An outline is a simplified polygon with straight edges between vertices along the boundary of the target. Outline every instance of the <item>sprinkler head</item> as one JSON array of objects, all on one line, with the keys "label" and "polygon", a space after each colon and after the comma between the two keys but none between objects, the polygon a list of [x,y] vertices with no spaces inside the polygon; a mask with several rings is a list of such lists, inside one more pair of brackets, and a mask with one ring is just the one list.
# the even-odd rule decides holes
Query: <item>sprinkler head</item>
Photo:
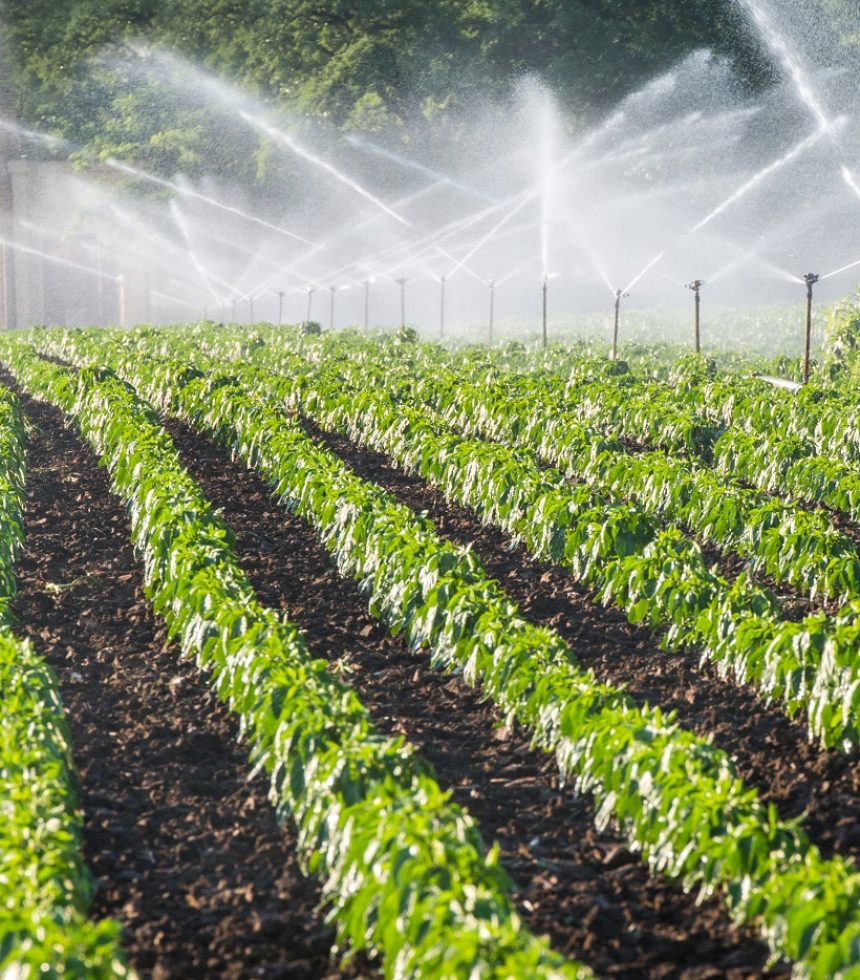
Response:
[{"label": "sprinkler head", "polygon": [[819,274],[811,273],[807,273],[804,277],[804,282],[810,287],[814,285],[819,282],[821,278]]},{"label": "sprinkler head", "polygon": [[685,288],[698,293],[705,284],[704,280],[697,279],[689,283],[685,284]]}]

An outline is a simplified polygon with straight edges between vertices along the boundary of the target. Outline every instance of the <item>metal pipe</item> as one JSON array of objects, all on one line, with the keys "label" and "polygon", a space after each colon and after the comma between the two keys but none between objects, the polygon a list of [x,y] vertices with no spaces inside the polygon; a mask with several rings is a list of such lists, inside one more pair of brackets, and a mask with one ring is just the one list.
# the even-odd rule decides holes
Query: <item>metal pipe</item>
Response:
[{"label": "metal pipe", "polygon": [[488,280],[489,292],[489,316],[488,339],[488,346],[492,346],[493,340],[494,314],[494,299],[495,283],[492,278]]},{"label": "metal pipe", "polygon": [[277,291],[278,301],[278,326],[282,325],[283,317],[283,305],[285,293],[284,291]]},{"label": "metal pipe", "polygon": [[249,295],[249,323],[252,324],[254,323],[254,297]]},{"label": "metal pipe", "polygon": [[333,285],[329,287],[330,295],[330,309],[329,326],[330,330],[334,330],[335,316],[335,295],[337,290],[336,286]]},{"label": "metal pipe", "polygon": [[612,348],[611,356],[613,361],[618,360],[618,344],[620,317],[621,300],[630,295],[617,288],[615,291],[615,303],[614,324]]},{"label": "metal pipe", "polygon": [[547,316],[548,302],[548,276],[545,274],[542,281],[542,343],[543,349],[547,349],[548,343]]},{"label": "metal pipe", "polygon": [[807,301],[804,357],[803,368],[803,383],[808,385],[810,377],[811,345],[812,323],[813,292],[815,284],[820,281],[820,274],[808,273],[804,278],[807,290]]},{"label": "metal pipe", "polygon": [[795,393],[802,389],[803,385],[800,383],[777,377],[757,373],[753,373],[752,377],[767,383],[773,386],[785,389]]},{"label": "metal pipe", "polygon": [[307,293],[307,301],[306,322],[311,322],[312,308],[312,302],[313,296],[316,291],[314,287],[307,287],[306,291]]},{"label": "metal pipe", "polygon": [[394,281],[399,284],[401,295],[401,325],[405,327],[406,325],[405,287],[407,282],[407,278],[399,278]]},{"label": "metal pipe", "polygon": [[701,290],[705,283],[703,280],[698,279],[686,284],[686,288],[690,289],[694,294],[695,301],[694,304],[695,311],[694,328],[694,350],[696,354],[701,353]]},{"label": "metal pipe", "polygon": [[447,280],[445,275],[443,274],[440,279],[440,340],[444,338],[445,332],[446,298],[446,284]]}]

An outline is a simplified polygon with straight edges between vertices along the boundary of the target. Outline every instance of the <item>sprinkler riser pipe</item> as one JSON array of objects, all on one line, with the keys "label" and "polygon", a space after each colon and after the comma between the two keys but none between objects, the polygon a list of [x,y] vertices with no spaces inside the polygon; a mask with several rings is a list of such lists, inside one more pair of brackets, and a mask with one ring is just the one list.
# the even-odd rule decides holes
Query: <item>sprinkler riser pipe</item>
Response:
[{"label": "sprinkler riser pipe", "polygon": [[405,293],[405,289],[407,280],[404,277],[399,279],[395,280],[400,286],[401,300],[401,326],[406,327],[406,316]]},{"label": "sprinkler riser pipe", "polygon": [[814,286],[820,279],[819,274],[809,273],[803,278],[806,285],[807,294],[804,349],[803,372],[803,383],[808,384],[810,379],[811,357],[811,340]]},{"label": "sprinkler riser pipe", "polygon": [[696,354],[701,354],[701,292],[702,288],[706,283],[702,280],[698,279],[686,284],[686,288],[691,290],[694,294],[694,350]]},{"label": "sprinkler riser pipe", "polygon": [[548,345],[547,312],[548,312],[548,281],[545,275],[542,284],[542,346],[545,351]]},{"label": "sprinkler riser pipe", "polygon": [[615,300],[613,337],[611,357],[614,362],[618,357],[618,345],[620,318],[621,300],[629,295],[620,289],[614,290]]}]

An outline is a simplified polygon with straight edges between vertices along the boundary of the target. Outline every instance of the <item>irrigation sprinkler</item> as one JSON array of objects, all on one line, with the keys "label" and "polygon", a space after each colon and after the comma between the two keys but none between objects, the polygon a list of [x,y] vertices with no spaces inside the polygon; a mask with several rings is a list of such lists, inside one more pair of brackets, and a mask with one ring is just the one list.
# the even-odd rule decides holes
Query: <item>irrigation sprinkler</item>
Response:
[{"label": "irrigation sprinkler", "polygon": [[819,282],[820,278],[820,274],[808,273],[804,277],[807,293],[805,340],[803,371],[803,380],[804,384],[809,384],[810,372],[813,294],[815,284]]},{"label": "irrigation sprinkler", "polygon": [[231,322],[237,322],[237,299],[234,298],[231,303]]},{"label": "irrigation sprinkler", "polygon": [[548,275],[545,273],[542,280],[542,346],[545,351],[548,345],[547,316],[548,302]]},{"label": "irrigation sprinkler", "polygon": [[444,338],[445,330],[446,300],[446,287],[447,279],[445,275],[443,274],[440,279],[440,340]]},{"label": "irrigation sprinkler", "polygon": [[335,297],[338,287],[334,285],[329,286],[330,298],[330,306],[329,327],[330,331],[334,329],[335,317]]},{"label": "irrigation sprinkler", "polygon": [[369,305],[371,280],[368,279],[363,280],[364,292],[364,329],[366,333],[369,329]]},{"label": "irrigation sprinkler", "polygon": [[494,305],[495,283],[494,279],[490,278],[488,281],[489,293],[489,313],[488,336],[488,346],[492,346],[493,340],[494,314]]},{"label": "irrigation sprinkler", "polygon": [[316,291],[314,287],[309,286],[306,288],[307,298],[306,322],[310,322],[312,313],[312,304],[313,296]]},{"label": "irrigation sprinkler", "polygon": [[278,326],[281,326],[283,321],[283,304],[285,295],[285,291],[277,291],[278,301]]},{"label": "irrigation sprinkler", "polygon": [[249,324],[254,324],[254,299],[253,295],[248,295],[249,307]]},{"label": "irrigation sprinkler", "polygon": [[705,283],[703,280],[697,279],[689,283],[685,287],[694,293],[695,316],[694,321],[694,350],[697,355],[701,352],[701,290]]},{"label": "irrigation sprinkler", "polygon": [[625,292],[619,288],[614,291],[615,296],[613,342],[612,343],[612,360],[615,361],[618,359],[618,340],[620,320],[621,299],[629,297],[629,293]]},{"label": "irrigation sprinkler", "polygon": [[401,302],[401,325],[405,327],[406,325],[405,287],[408,280],[405,278],[399,278],[394,280],[400,286]]}]

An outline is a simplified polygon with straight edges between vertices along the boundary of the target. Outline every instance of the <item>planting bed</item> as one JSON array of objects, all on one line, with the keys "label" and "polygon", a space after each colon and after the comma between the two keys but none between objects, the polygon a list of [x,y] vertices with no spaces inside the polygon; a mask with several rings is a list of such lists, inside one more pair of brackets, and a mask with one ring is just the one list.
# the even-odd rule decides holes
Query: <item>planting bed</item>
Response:
[{"label": "planting bed", "polygon": [[298,869],[290,830],[278,827],[262,781],[248,782],[247,752],[237,740],[237,728],[194,665],[182,660],[154,618],[142,590],[142,570],[130,544],[127,518],[93,455],[68,428],[57,410],[25,398],[26,415],[32,427],[28,456],[26,547],[18,569],[19,591],[15,605],[21,632],[30,636],[56,671],[71,730],[85,816],[85,857],[98,883],[92,914],[120,920],[131,964],[146,976],[323,977],[342,975],[330,955],[333,933],[316,911],[319,888]]},{"label": "planting bed", "polygon": [[684,726],[709,736],[736,759],[744,778],[788,815],[804,815],[804,825],[824,852],[860,857],[860,755],[824,753],[810,743],[800,721],[789,721],[778,709],[764,707],[750,692],[717,677],[712,670],[697,667],[687,656],[661,651],[647,631],[630,625],[618,611],[602,608],[593,594],[578,586],[557,567],[532,560],[500,530],[481,524],[470,512],[446,500],[419,478],[395,469],[382,455],[359,447],[340,435],[325,433],[305,419],[309,431],[359,473],[387,489],[416,511],[427,513],[445,538],[472,547],[488,571],[502,582],[507,592],[533,620],[555,628],[566,638],[578,655],[610,683],[623,683],[637,700],[662,706],[677,713]]},{"label": "planting bed", "polygon": [[556,948],[580,958],[587,954],[598,973],[615,976],[692,977],[704,974],[755,976],[763,969],[767,950],[748,933],[732,927],[718,902],[711,900],[696,908],[682,890],[650,875],[616,835],[595,832],[592,802],[560,787],[552,761],[530,747],[525,734],[507,729],[496,711],[462,683],[430,668],[426,656],[414,653],[367,614],[367,601],[331,567],[327,554],[307,525],[278,506],[263,482],[219,448],[178,422],[166,424],[186,466],[237,534],[238,553],[258,593],[273,605],[282,606],[302,629],[318,656],[342,665],[382,731],[406,735],[433,764],[441,780],[478,819],[488,841],[500,841],[503,863],[516,879],[519,908],[534,931],[550,933]]},{"label": "planting bed", "polygon": [[[0,355],[31,423],[24,554],[17,568],[16,627],[56,670],[80,781],[84,858],[96,884],[91,902],[81,889],[80,915],[119,921],[128,966],[145,976],[569,978],[860,977],[860,551],[860,450],[835,410],[848,395],[830,390],[789,401],[692,357],[654,378],[573,351],[443,350],[404,333],[389,339],[203,324],[185,330],[35,331],[2,341]],[[118,955],[101,975],[128,975]]]}]

